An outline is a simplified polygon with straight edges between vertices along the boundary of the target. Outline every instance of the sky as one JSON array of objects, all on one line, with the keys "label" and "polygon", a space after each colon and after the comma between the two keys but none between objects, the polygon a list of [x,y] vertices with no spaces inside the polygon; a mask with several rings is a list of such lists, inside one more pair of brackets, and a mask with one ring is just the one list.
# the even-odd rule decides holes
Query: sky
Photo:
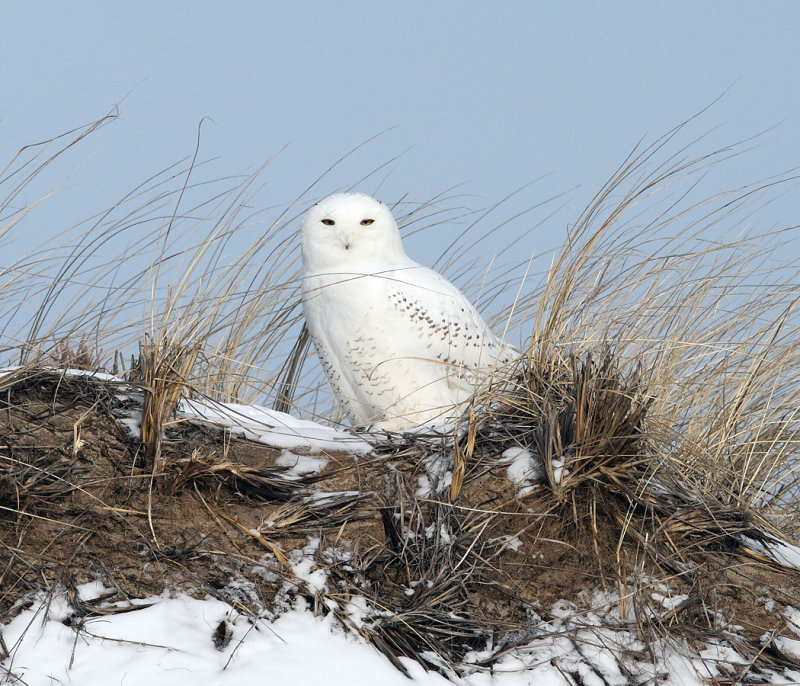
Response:
[{"label": "sky", "polygon": [[231,173],[255,168],[279,152],[269,176],[274,204],[288,203],[339,157],[377,133],[388,131],[349,163],[320,193],[353,183],[399,154],[381,196],[427,197],[459,184],[478,204],[492,202],[545,175],[546,181],[528,192],[531,200],[580,186],[576,202],[589,198],[642,137],[655,138],[725,94],[705,117],[706,128],[721,126],[720,140],[735,142],[772,128],[748,164],[754,178],[796,167],[800,160],[800,50],[796,38],[800,6],[789,1],[761,5],[745,2],[505,2],[407,2],[403,4],[343,2],[286,3],[100,2],[63,3],[34,1],[5,6],[1,55],[0,152],[5,161],[20,147],[94,120],[119,103],[121,119],[96,138],[78,180],[100,204],[159,169],[193,152],[199,122],[203,119],[201,158],[219,158],[219,169]]},{"label": "sky", "polygon": [[[522,252],[542,253],[560,244],[582,210],[639,141],[651,142],[710,105],[687,132],[683,143],[707,133],[696,149],[699,155],[757,136],[748,153],[714,170],[708,193],[742,186],[800,166],[800,45],[796,39],[800,5],[794,2],[563,2],[328,2],[98,2],[65,3],[34,1],[4,5],[0,61],[0,170],[20,148],[90,122],[118,106],[119,117],[59,163],[55,170],[16,199],[19,206],[33,203],[65,176],[57,193],[38,208],[17,240],[1,249],[10,255],[104,209],[151,175],[194,153],[199,134],[198,160],[207,161],[209,178],[252,172],[268,162],[254,209],[270,222],[343,156],[352,153],[311,190],[307,202],[337,190],[355,188],[392,203],[402,199],[421,202],[443,194],[445,206],[479,210],[514,194],[495,214],[500,245],[531,230]],[[757,217],[765,227],[797,225],[797,185]],[[445,224],[408,247],[412,257],[429,265],[458,231]],[[518,216],[520,212],[556,198],[536,213]]]}]

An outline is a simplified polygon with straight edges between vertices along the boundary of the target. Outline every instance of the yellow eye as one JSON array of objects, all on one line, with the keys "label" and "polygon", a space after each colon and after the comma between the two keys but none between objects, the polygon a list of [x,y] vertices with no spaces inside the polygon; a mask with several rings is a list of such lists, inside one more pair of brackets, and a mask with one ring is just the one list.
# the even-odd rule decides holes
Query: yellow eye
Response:
[{"label": "yellow eye", "polygon": [[372,224],[374,223],[374,219],[364,219],[360,221],[361,225],[367,226]]},{"label": "yellow eye", "polygon": [[321,220],[324,225],[326,225],[331,226],[335,224],[335,221],[331,219],[327,218]]}]

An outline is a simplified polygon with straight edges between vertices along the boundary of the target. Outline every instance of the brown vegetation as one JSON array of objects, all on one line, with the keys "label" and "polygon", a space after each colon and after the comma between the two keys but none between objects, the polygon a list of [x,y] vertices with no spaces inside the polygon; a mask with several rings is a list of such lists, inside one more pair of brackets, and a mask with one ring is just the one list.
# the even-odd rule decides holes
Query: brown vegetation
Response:
[{"label": "brown vegetation", "polygon": [[[433,478],[432,460],[452,465],[453,450],[442,437],[380,443],[368,458],[332,453],[323,472],[292,481],[275,461],[282,451],[186,422],[168,426],[161,447],[161,468],[118,421],[132,400],[118,398],[122,389],[110,383],[46,372],[26,374],[5,389],[0,404],[0,543],[6,560],[0,569],[0,615],[14,614],[40,590],[69,589],[96,578],[115,591],[102,599],[106,605],[75,603],[75,613],[88,615],[116,611],[107,602],[151,596],[165,588],[221,598],[253,616],[282,610],[294,595],[305,596],[318,612],[332,612],[390,657],[409,655],[432,667],[455,669],[468,651],[484,649],[491,635],[497,655],[548,630],[548,609],[565,600],[574,603],[574,617],[601,611],[590,591],[595,588],[619,594],[617,628],[642,636],[652,651],[662,638],[729,641],[753,660],[749,673],[794,664],[762,643],[762,636],[788,634],[784,619],[766,601],[782,606],[800,606],[798,570],[783,569],[747,547],[745,536],[771,541],[758,514],[700,499],[681,487],[680,465],[654,461],[645,431],[647,403],[640,403],[635,380],[624,380],[608,358],[574,362],[542,389],[542,379],[526,374],[530,404],[504,405],[480,424],[459,497],[450,503],[445,469],[438,488],[418,496],[419,477]],[[520,497],[499,455],[518,444],[542,445],[546,477],[528,493]],[[313,588],[294,573],[292,552],[307,549],[311,539],[317,566],[327,572],[326,588]],[[365,622],[356,627],[347,608],[353,598],[367,599]],[[566,460],[561,479],[555,480],[552,460]],[[558,410],[547,423],[537,414],[545,405]],[[588,425],[581,417],[586,408],[594,410]]]}]

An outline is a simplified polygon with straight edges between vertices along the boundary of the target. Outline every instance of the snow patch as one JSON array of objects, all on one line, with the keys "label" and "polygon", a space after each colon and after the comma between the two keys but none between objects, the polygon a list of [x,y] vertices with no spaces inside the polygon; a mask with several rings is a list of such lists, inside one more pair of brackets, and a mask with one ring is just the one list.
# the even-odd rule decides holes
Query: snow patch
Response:
[{"label": "snow patch", "polygon": [[499,461],[503,464],[507,464],[507,476],[510,481],[515,484],[515,490],[517,497],[521,497],[532,491],[538,483],[542,481],[544,475],[539,458],[533,455],[529,449],[518,447],[512,447],[505,450],[502,454]]},{"label": "snow patch", "polygon": [[[181,595],[173,598],[163,596],[148,599],[147,607],[133,611],[87,618],[68,627],[47,611],[45,598],[1,628],[11,656],[1,663],[0,674],[14,683],[16,677],[29,686],[51,686],[55,683],[88,686],[107,686],[111,684],[146,684],[150,686],[241,686],[245,684],[325,684],[329,686],[369,686],[378,683],[390,686],[407,686],[410,681],[373,648],[356,636],[342,633],[330,617],[321,619],[304,610],[292,610],[271,621],[240,616],[230,605],[214,599],[200,600]],[[438,674],[425,671],[417,662],[400,658],[415,683],[431,686],[446,686],[450,683]],[[215,647],[215,632],[222,623],[231,638],[223,647]],[[49,621],[40,620],[47,613]]]},{"label": "snow patch", "polygon": [[755,551],[765,555],[781,565],[792,568],[800,569],[800,546],[794,545],[783,541],[775,540],[769,543],[762,543],[751,538],[747,537],[742,537],[742,543]]},{"label": "snow patch", "polygon": [[347,452],[356,455],[368,454],[373,448],[367,442],[344,431],[324,426],[312,421],[299,419],[288,414],[256,405],[248,405],[237,403],[224,403],[207,400],[184,400],[179,401],[176,413],[179,417],[186,418],[201,424],[226,427],[233,433],[270,446],[289,450],[298,449],[308,449],[316,451]]},{"label": "snow patch", "polygon": [[311,474],[316,474],[322,471],[328,463],[328,458],[309,456],[301,456],[284,449],[280,456],[275,461],[276,465],[289,468],[290,472],[300,477]]}]

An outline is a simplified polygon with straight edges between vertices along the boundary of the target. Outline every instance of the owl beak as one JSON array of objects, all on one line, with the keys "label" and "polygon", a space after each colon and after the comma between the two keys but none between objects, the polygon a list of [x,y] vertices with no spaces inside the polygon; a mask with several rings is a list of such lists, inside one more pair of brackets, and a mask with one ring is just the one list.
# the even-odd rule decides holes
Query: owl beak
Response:
[{"label": "owl beak", "polygon": [[351,243],[350,236],[346,234],[345,234],[341,236],[343,246],[344,246],[345,250],[349,250],[350,245]]}]

